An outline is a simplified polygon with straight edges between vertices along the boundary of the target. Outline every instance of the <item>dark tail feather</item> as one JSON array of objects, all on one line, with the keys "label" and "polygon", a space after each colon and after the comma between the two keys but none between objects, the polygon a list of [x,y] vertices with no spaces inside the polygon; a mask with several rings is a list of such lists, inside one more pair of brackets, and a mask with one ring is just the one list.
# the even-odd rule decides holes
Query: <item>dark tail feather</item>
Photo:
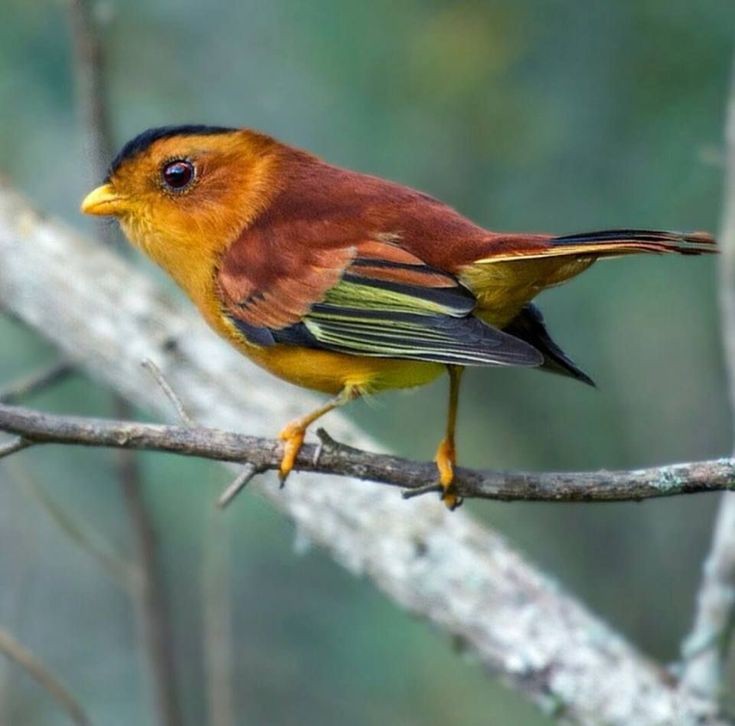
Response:
[{"label": "dark tail feather", "polygon": [[624,254],[628,252],[647,252],[660,253],[671,252],[683,254],[717,253],[716,242],[712,236],[704,232],[687,233],[667,231],[619,229],[556,237],[549,240],[550,247],[563,249],[568,247],[572,253],[611,254]]},{"label": "dark tail feather", "polygon": [[537,349],[544,356],[544,361],[539,368],[555,373],[576,379],[594,387],[595,385],[592,379],[571,360],[551,338],[546,329],[542,315],[539,309],[532,304],[528,304],[521,311],[504,329],[505,332],[528,343]]}]

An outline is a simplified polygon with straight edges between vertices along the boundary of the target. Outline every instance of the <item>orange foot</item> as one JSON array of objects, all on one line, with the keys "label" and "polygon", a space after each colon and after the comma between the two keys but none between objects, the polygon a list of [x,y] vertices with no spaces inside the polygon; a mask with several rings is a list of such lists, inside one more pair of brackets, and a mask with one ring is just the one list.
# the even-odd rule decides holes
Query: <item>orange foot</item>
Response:
[{"label": "orange foot", "polygon": [[284,450],[279,470],[279,478],[282,487],[285,483],[286,479],[293,469],[295,462],[304,440],[306,428],[299,422],[291,422],[284,427],[279,434],[279,439],[284,442]]},{"label": "orange foot", "polygon": [[456,460],[456,453],[453,442],[445,437],[440,443],[435,456],[435,460],[439,473],[440,483],[443,489],[441,499],[450,510],[453,510],[462,504],[462,500],[457,493],[454,484],[454,467]]}]

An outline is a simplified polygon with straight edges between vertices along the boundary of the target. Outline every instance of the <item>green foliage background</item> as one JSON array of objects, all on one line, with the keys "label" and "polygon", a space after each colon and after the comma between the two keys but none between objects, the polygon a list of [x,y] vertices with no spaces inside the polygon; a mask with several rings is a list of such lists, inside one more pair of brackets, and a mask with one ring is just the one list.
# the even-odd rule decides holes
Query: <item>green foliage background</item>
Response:
[{"label": "green foliage background", "polygon": [[[421,187],[493,229],[571,232],[614,226],[717,229],[722,171],[721,131],[735,23],[735,5],[729,0],[616,0],[373,1],[121,0],[99,4],[106,16],[110,90],[118,143],[148,126],[186,121],[255,126],[339,163]],[[366,583],[349,577],[317,550],[295,554],[293,528],[253,495],[244,495],[227,515],[214,517],[211,502],[228,474],[211,464],[143,455],[147,496],[155,512],[175,611],[178,672],[189,725],[207,721],[202,646],[203,560],[223,527],[229,540],[237,707],[240,724],[543,724],[549,721],[452,649],[447,640],[393,607]],[[713,259],[629,258],[599,265],[571,284],[540,298],[555,337],[598,382],[598,390],[530,371],[471,371],[466,378],[459,436],[465,465],[550,469],[629,467],[722,455],[731,442],[717,321]],[[108,453],[52,449],[21,455],[0,466],[0,623],[33,648],[82,700],[98,724],[151,724],[151,695],[141,675],[130,602],[106,570],[53,521],[32,485],[105,538],[114,552],[130,553],[130,538]],[[636,505],[574,505],[468,504],[468,509],[497,528],[654,658],[672,662],[689,623],[701,560],[707,547],[716,497],[690,497]],[[44,208],[91,232],[76,210],[90,182],[75,110],[64,2],[3,0],[0,6],[0,169]],[[351,408],[356,421],[406,455],[429,458],[442,428],[445,390],[440,384],[417,393],[390,395]],[[63,724],[65,719],[27,677],[0,663],[0,723]],[[50,346],[9,319],[0,317],[0,381],[8,381],[54,357]],[[67,412],[110,414],[110,395],[90,381],[75,378],[32,403]]]}]

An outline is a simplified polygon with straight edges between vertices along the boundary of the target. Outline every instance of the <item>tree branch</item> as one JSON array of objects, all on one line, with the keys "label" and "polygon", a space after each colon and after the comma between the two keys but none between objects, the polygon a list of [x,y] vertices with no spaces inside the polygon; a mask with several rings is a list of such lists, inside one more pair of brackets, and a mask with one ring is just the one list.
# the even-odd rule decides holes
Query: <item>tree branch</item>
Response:
[{"label": "tree branch", "polygon": [[[659,726],[663,723],[723,724],[711,703],[679,691],[669,676],[508,545],[502,537],[475,522],[465,512],[448,513],[440,502],[424,497],[403,504],[385,487],[372,487],[344,478],[336,489],[334,481],[295,476],[282,491],[253,482],[252,486],[288,515],[309,538],[325,547],[340,564],[370,580],[398,605],[432,622],[436,627],[464,643],[482,665],[550,712],[562,712],[567,722],[614,726]],[[248,363],[214,336],[192,313],[164,297],[149,278],[99,244],[92,243],[57,222],[43,220],[24,199],[0,183],[0,303],[53,342],[72,361],[140,405],[168,416],[171,406],[140,361],[147,357],[154,359],[194,419],[206,425],[270,435],[279,424],[314,405],[309,393],[288,387]],[[342,440],[369,450],[376,445],[338,413],[330,416],[330,429]]]},{"label": "tree branch", "polygon": [[[255,473],[278,469],[282,455],[281,441],[203,427],[159,425],[48,414],[25,408],[0,405],[0,430],[16,435],[29,444],[65,444],[135,450],[158,451],[233,463],[244,463],[249,466],[233,484],[238,484],[241,478],[249,481]],[[637,501],[652,498],[735,489],[735,459],[720,459],[654,467],[629,471],[567,472],[524,472],[478,471],[459,467],[456,471],[456,485],[462,497],[510,501],[594,502]],[[437,477],[435,466],[432,462],[415,462],[394,456],[373,453],[331,441],[328,445],[305,444],[294,467],[299,471],[351,477],[399,487],[409,491],[422,490]],[[333,495],[340,496],[336,487]]]}]

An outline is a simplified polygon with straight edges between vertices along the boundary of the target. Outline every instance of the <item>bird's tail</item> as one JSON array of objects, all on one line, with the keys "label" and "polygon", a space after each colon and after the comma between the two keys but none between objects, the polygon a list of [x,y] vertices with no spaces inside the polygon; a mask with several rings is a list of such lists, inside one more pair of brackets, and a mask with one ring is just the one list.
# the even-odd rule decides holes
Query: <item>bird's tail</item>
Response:
[{"label": "bird's tail", "polygon": [[668,231],[629,229],[619,229],[562,236],[540,235],[498,234],[490,242],[487,256],[478,262],[496,262],[504,260],[575,256],[596,258],[638,253],[675,253],[692,255],[717,252],[716,243],[712,236],[704,232],[687,233]]},{"label": "bird's tail", "polygon": [[551,238],[550,245],[553,250],[559,249],[561,254],[582,254],[589,253],[597,255],[636,253],[642,252],[692,254],[712,253],[716,251],[715,239],[706,232],[687,233],[651,230],[611,230]]}]

